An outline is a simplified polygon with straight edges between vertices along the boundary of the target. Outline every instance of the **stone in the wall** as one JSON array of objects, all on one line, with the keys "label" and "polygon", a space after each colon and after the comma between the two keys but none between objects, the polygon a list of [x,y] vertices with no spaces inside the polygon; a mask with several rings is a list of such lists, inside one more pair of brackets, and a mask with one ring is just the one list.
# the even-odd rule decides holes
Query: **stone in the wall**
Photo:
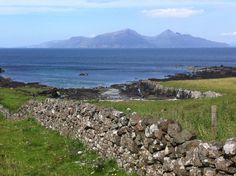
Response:
[{"label": "stone in the wall", "polygon": [[189,176],[198,176],[202,175],[202,169],[197,167],[192,167],[189,171]]},{"label": "stone in the wall", "polygon": [[227,140],[224,146],[223,145],[223,149],[226,155],[236,155],[236,138],[232,138],[228,140]]},{"label": "stone in the wall", "polygon": [[203,176],[215,176],[216,174],[216,170],[212,168],[206,167],[208,168],[204,168],[203,171]]},{"label": "stone in the wall", "polygon": [[196,138],[196,135],[187,130],[183,129],[185,130],[180,131],[182,132],[177,133],[173,136],[174,140],[175,143],[180,144],[184,143],[185,142]]},{"label": "stone in the wall", "polygon": [[236,169],[235,167],[231,167],[233,164],[233,162],[224,158],[222,155],[221,157],[217,158],[215,162],[216,169],[221,171],[225,171],[234,174],[232,173],[236,173]]}]

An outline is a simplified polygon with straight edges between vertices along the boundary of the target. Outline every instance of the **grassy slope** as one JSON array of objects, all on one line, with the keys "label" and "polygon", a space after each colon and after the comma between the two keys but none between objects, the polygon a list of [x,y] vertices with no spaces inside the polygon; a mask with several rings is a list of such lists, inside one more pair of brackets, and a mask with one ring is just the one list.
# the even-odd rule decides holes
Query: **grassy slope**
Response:
[{"label": "grassy slope", "polygon": [[189,81],[173,81],[162,83],[163,85],[171,87],[178,87],[204,91],[212,90],[226,94],[225,96],[211,99],[191,100],[165,101],[139,101],[117,102],[98,102],[97,104],[101,106],[109,107],[113,107],[119,110],[124,111],[129,108],[144,117],[161,118],[165,118],[174,119],[178,121],[186,128],[196,132],[199,137],[204,140],[212,140],[211,129],[210,111],[211,105],[217,105],[218,109],[218,139],[222,141],[233,136],[236,136],[236,78],[227,78],[225,79],[199,80]]},{"label": "grassy slope", "polygon": [[[44,128],[39,125],[32,119],[17,121],[8,120],[3,118],[0,112],[0,175],[71,175],[88,176],[86,175],[104,176],[109,175],[126,176],[127,174],[123,171],[119,169],[114,161],[104,160],[97,154],[89,150],[78,140],[74,140],[63,137],[52,131]],[[24,103],[33,97],[21,89],[0,89],[0,104],[2,104],[13,111],[16,110]],[[39,90],[28,88],[23,88],[31,93]],[[77,151],[82,151],[81,155],[76,154]]]},{"label": "grassy slope", "polygon": [[[5,107],[12,111],[16,111],[20,106],[29,100],[34,98],[33,95],[34,94],[38,92],[48,88],[35,88],[27,87],[23,87],[21,88],[17,88],[13,89],[7,88],[0,88],[0,104],[1,104]],[[37,97],[37,99],[40,99],[44,97],[42,97]]]}]

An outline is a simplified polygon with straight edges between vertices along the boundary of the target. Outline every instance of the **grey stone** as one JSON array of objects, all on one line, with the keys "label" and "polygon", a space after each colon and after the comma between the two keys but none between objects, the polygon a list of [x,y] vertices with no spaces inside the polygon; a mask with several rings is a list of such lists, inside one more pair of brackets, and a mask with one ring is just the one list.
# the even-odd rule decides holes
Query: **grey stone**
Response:
[{"label": "grey stone", "polygon": [[192,149],[194,150],[187,151],[185,159],[185,161],[184,165],[186,166],[190,166],[201,167],[203,165],[199,157],[199,149],[197,148]]},{"label": "grey stone", "polygon": [[124,116],[120,118],[120,122],[122,126],[124,126],[128,125],[129,119],[125,116]]},{"label": "grey stone", "polygon": [[178,144],[181,144],[185,142],[196,138],[196,135],[192,133],[187,130],[183,130],[180,132],[175,134],[174,137],[174,142]]},{"label": "grey stone", "polygon": [[173,137],[178,133],[181,132],[182,128],[179,123],[172,123],[168,125],[168,131],[167,131],[170,136]]},{"label": "grey stone", "polygon": [[186,152],[189,151],[193,150],[194,148],[198,147],[198,145],[202,142],[199,140],[189,140],[191,141],[186,141],[186,142],[180,145],[175,148],[176,153],[179,154],[180,158],[181,157],[184,155],[186,155]]},{"label": "grey stone", "polygon": [[204,168],[203,171],[203,176],[215,176],[216,174],[216,170],[212,168]]},{"label": "grey stone", "polygon": [[192,167],[189,172],[189,176],[202,176],[202,170],[201,169],[196,167]]},{"label": "grey stone", "polygon": [[114,116],[120,118],[126,115],[124,112],[118,111],[113,111],[112,114]]},{"label": "grey stone", "polygon": [[170,172],[174,170],[174,163],[175,161],[170,159],[169,157],[164,157],[163,168],[164,171],[166,172]]},{"label": "grey stone", "polygon": [[236,138],[232,138],[228,140],[227,140],[224,146],[223,145],[223,149],[226,155],[232,155],[230,156],[235,155],[236,155]]},{"label": "grey stone", "polygon": [[216,159],[215,164],[217,170],[225,171],[231,173],[236,173],[236,168],[230,167],[233,163],[232,161],[228,160],[223,157],[220,157]]},{"label": "grey stone", "polygon": [[203,94],[199,91],[192,91],[191,94],[191,98],[198,99],[203,97]]}]

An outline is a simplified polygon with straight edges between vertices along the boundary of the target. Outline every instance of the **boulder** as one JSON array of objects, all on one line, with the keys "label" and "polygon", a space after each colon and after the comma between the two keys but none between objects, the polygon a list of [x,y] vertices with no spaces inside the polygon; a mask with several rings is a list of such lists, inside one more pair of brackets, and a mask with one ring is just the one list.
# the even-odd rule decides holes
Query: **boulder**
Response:
[{"label": "boulder", "polygon": [[178,133],[177,133],[173,136],[174,138],[174,142],[178,144],[181,144],[185,142],[196,138],[196,135],[192,133],[187,130],[184,129],[184,130]]},{"label": "boulder", "polygon": [[120,123],[123,127],[124,126],[128,125],[129,121],[129,119],[125,116],[124,116],[120,118]]},{"label": "boulder", "polygon": [[160,120],[158,123],[158,128],[164,132],[167,132],[168,130],[169,125],[177,122],[174,121],[172,120],[167,119],[169,120]]},{"label": "boulder", "polygon": [[233,165],[233,162],[224,158],[225,157],[220,157],[215,160],[215,165],[217,170],[224,171],[230,173],[236,173],[236,168],[232,166],[231,168],[231,165]]},{"label": "boulder", "polygon": [[177,133],[181,132],[182,128],[180,124],[178,123],[172,123],[168,125],[167,133],[172,137],[174,137]]},{"label": "boulder", "polygon": [[153,158],[158,161],[162,163],[164,162],[165,155],[165,151],[162,150],[162,151],[157,152],[153,154]]},{"label": "boulder", "polygon": [[2,68],[0,68],[0,73],[2,73],[6,71]]},{"label": "boulder", "polygon": [[216,170],[212,168],[204,168],[203,171],[203,176],[215,176],[216,174]]},{"label": "boulder", "polygon": [[228,140],[227,140],[224,146],[223,147],[224,153],[227,155],[232,155],[230,156],[236,155],[236,138],[232,138]]},{"label": "boulder", "polygon": [[203,97],[203,94],[199,91],[191,91],[191,98],[198,99]]},{"label": "boulder", "polygon": [[189,176],[201,176],[202,174],[202,170],[196,167],[192,167],[189,171]]},{"label": "boulder", "polygon": [[202,142],[199,140],[189,140],[191,141],[186,141],[186,142],[182,144],[177,146],[176,148],[175,146],[175,153],[177,157],[182,157],[187,155],[185,154],[189,151],[191,151],[196,148],[197,148],[197,146]]}]

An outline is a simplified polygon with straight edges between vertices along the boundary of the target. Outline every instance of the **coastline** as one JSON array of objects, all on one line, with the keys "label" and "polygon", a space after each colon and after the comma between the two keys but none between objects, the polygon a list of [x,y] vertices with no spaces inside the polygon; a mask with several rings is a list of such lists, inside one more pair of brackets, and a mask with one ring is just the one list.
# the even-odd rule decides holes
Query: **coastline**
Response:
[{"label": "coastline", "polygon": [[[150,81],[156,83],[168,81],[179,80],[187,80],[204,79],[223,78],[232,77],[236,77],[236,67],[228,67],[221,65],[223,66],[201,67],[197,67],[195,66],[190,68],[188,73],[177,73],[173,75],[167,75],[167,78],[161,79],[152,78],[145,80],[134,81],[130,83],[116,84],[112,85],[108,87],[82,88],[58,88],[40,84],[36,82],[32,83],[26,83],[15,81],[10,78],[6,78],[0,75],[0,88],[15,88],[22,87],[43,88],[47,88],[47,90],[42,91],[39,93],[31,96],[39,96],[43,95],[52,98],[63,98],[67,99],[88,100],[116,100],[123,99],[121,100],[138,99],[159,100],[176,98],[175,97],[166,95],[153,96],[149,94],[148,90],[143,83],[146,81]],[[4,71],[4,68],[0,68],[1,71]]]}]

